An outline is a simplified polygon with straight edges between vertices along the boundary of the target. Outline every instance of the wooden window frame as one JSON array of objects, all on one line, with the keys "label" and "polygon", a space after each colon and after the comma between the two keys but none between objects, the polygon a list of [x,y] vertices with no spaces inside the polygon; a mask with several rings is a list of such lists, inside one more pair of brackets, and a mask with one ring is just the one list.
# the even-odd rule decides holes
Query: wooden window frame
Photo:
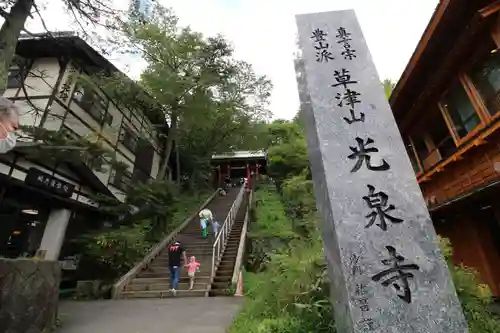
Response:
[{"label": "wooden window frame", "polygon": [[[496,115],[491,115],[486,106],[482,97],[468,73],[472,70],[473,66],[478,64],[479,61],[483,60],[484,53],[484,49],[480,47],[480,50],[476,51],[473,56],[469,66],[462,72],[464,83],[470,91],[472,98],[470,99],[477,103],[478,110],[480,110],[480,116],[484,123],[488,124],[494,121],[500,117],[500,111],[495,114]],[[495,45],[497,43],[494,41]]]},{"label": "wooden window frame", "polygon": [[417,178],[421,176],[425,171],[419,158],[415,148],[414,142],[412,136],[408,136],[408,138],[411,148],[411,152],[412,152],[419,169],[419,173],[415,173],[415,175]]},{"label": "wooden window frame", "polygon": [[[109,108],[110,102],[106,97],[102,97],[95,88],[91,87],[86,87],[79,82],[77,82],[74,89],[71,97],[74,102],[83,110],[88,114],[96,121],[98,122],[100,126],[106,125],[111,126],[114,118],[109,112]],[[80,91],[79,88],[83,88],[83,96],[86,93],[92,94],[92,102],[88,104],[84,103],[80,100],[75,97],[76,93]]]},{"label": "wooden window frame", "polygon": [[[466,83],[465,75],[463,72],[458,75],[458,80],[464,90],[472,105],[474,110],[479,117],[480,123],[473,129],[468,132],[464,137],[460,138],[456,132],[454,124],[450,115],[447,109],[443,104],[443,100],[445,95],[449,92],[451,85],[441,95],[438,104],[438,106],[445,120],[445,122],[451,134],[457,148],[461,146],[464,143],[468,141],[481,130],[486,126],[484,111],[473,94],[470,90]],[[450,81],[454,83],[456,81]]]},{"label": "wooden window frame", "polygon": [[[118,142],[128,149],[131,152],[135,154],[135,153],[137,149],[138,142],[137,144],[138,139],[138,135],[128,126],[122,123],[122,126],[119,133]],[[128,133],[129,134],[133,137],[133,140],[134,144],[129,144],[129,141],[124,139]]]},{"label": "wooden window frame", "polygon": [[[111,185],[117,188],[122,191],[127,192],[132,182],[132,173],[131,173],[127,170],[125,170],[119,173],[117,173],[117,171],[114,167],[112,170],[111,168],[110,176],[108,181],[108,185]],[[124,178],[129,180],[127,181],[129,182],[124,181]]]},{"label": "wooden window frame", "polygon": [[[18,67],[14,67],[16,68],[10,68],[8,72],[7,80],[7,84],[6,88],[9,89],[17,89],[22,88],[23,84],[23,75],[25,71],[24,70]],[[14,72],[18,73],[15,75],[11,74]]]}]

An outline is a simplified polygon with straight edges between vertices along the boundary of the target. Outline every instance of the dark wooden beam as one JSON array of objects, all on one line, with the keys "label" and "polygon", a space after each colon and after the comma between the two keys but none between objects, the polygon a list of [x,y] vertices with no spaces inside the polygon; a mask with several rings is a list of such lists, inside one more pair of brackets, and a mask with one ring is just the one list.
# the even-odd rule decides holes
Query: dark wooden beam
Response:
[{"label": "dark wooden beam", "polygon": [[404,116],[404,119],[400,122],[400,128],[402,133],[406,133],[409,126],[413,124],[416,116],[420,115],[425,106],[425,102],[432,98],[434,96],[439,93],[439,87],[442,86],[449,75],[456,71],[456,67],[461,61],[460,56],[464,53],[470,51],[470,43],[478,31],[479,33],[489,20],[483,19],[480,15],[476,15],[469,24],[463,33],[459,37],[451,50],[446,57],[442,65],[436,73],[432,77],[430,81],[425,85],[425,89],[419,96]]},{"label": "dark wooden beam", "polygon": [[479,14],[482,18],[486,18],[490,16],[499,12],[500,10],[500,0],[498,0],[480,10],[479,9]]},{"label": "dark wooden beam", "polygon": [[404,70],[402,75],[391,94],[390,99],[391,104],[397,100],[399,93],[406,83],[409,77],[411,76],[416,65],[419,61],[424,51],[427,47],[428,43],[435,31],[444,14],[450,3],[450,0],[444,0],[438,4],[432,17],[411,57],[409,62]]}]

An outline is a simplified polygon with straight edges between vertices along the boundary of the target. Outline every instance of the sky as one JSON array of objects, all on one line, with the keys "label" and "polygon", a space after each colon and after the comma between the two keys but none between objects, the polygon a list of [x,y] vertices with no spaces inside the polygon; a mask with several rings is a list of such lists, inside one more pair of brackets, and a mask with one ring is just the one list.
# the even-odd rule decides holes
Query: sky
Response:
[{"label": "sky", "polygon": [[[238,0],[155,0],[166,6],[171,7],[179,17],[181,25],[190,25],[192,29],[208,35],[222,34],[233,44],[235,51],[234,56],[252,64],[258,74],[267,76],[272,82],[274,86],[272,93],[270,108],[275,118],[292,119],[298,111],[299,103],[293,61],[296,48],[296,36],[295,15],[299,14],[335,10],[354,9],[366,39],[381,80],[388,78],[397,81],[404,69],[433,13],[439,0],[401,1],[397,0]],[[51,29],[64,30],[68,29],[68,20],[61,19],[65,16],[60,7],[51,5],[43,15]],[[129,75],[136,78],[141,70],[140,64],[127,69]],[[121,59],[111,59],[120,69],[131,64]],[[33,22],[34,27],[39,26]]]}]

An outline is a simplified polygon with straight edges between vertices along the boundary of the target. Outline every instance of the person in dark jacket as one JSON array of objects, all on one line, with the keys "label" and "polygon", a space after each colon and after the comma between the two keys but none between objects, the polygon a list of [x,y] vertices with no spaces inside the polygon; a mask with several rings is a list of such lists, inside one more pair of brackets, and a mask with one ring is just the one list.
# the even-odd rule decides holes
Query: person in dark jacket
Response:
[{"label": "person in dark jacket", "polygon": [[170,290],[175,297],[180,277],[180,270],[182,266],[181,263],[181,256],[183,257],[184,265],[188,263],[185,249],[179,241],[175,241],[169,245],[168,250],[168,260],[170,271],[171,288]]}]

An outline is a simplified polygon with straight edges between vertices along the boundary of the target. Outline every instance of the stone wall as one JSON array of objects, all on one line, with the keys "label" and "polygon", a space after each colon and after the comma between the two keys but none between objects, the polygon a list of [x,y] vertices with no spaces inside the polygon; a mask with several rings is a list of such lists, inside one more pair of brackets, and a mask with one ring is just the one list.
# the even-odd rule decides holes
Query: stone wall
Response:
[{"label": "stone wall", "polygon": [[49,333],[54,326],[57,314],[58,299],[59,293],[60,271],[59,263],[54,261],[35,260],[27,259],[10,259],[0,258],[0,332],[5,333]]}]

